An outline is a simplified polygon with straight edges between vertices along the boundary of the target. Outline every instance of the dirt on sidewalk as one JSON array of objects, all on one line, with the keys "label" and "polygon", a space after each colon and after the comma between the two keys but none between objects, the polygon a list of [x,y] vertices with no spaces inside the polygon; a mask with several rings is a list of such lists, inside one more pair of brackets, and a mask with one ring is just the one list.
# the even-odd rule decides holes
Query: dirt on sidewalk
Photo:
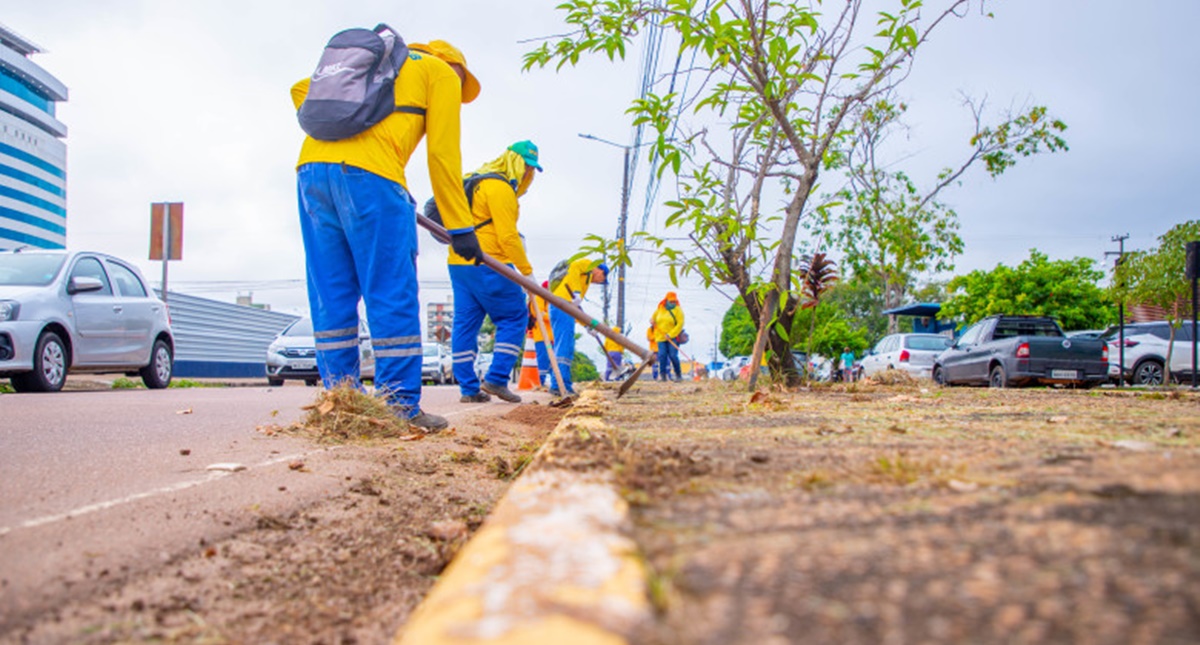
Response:
[{"label": "dirt on sidewalk", "polygon": [[[648,592],[658,611],[657,622],[632,637],[635,642],[668,644],[791,643],[1193,643],[1200,640],[1200,395],[1185,392],[953,389],[895,379],[899,384],[859,383],[749,394],[741,387],[717,383],[641,384],[606,413],[615,468],[633,512],[634,536],[651,571]],[[599,452],[583,444],[580,456]]]}]

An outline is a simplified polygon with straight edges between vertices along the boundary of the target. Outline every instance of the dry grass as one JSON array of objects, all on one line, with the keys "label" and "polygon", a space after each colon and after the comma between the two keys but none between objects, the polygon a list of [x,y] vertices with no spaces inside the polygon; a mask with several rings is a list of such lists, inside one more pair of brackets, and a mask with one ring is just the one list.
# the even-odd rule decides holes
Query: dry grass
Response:
[{"label": "dry grass", "polygon": [[383,398],[367,394],[349,385],[341,385],[333,389],[321,391],[314,403],[303,407],[306,413],[301,420],[286,427],[274,426],[260,428],[266,435],[286,434],[304,437],[325,444],[339,444],[389,439],[414,440],[425,436],[395,414]]}]

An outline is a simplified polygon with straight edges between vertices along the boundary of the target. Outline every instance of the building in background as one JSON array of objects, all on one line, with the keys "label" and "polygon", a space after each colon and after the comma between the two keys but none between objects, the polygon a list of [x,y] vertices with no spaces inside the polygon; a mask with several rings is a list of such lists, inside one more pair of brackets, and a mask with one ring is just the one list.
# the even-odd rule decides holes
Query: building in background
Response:
[{"label": "building in background", "polygon": [[67,87],[28,58],[42,49],[5,26],[0,25],[0,250],[29,246],[37,248],[66,248],[66,143],[62,140],[67,134],[67,127],[56,118],[56,103],[67,100]]},{"label": "building in background", "polygon": [[427,315],[426,336],[427,340],[449,345],[454,319],[453,295],[447,297],[447,302],[443,303],[431,302],[427,303]]}]

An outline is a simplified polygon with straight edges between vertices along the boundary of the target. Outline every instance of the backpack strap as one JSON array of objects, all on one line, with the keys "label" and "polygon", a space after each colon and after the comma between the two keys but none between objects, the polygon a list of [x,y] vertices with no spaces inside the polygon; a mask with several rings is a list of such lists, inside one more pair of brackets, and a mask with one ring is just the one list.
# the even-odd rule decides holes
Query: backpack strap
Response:
[{"label": "backpack strap", "polygon": [[397,112],[411,114],[422,116],[426,116],[426,110],[427,109],[415,106],[395,106],[394,112]]},{"label": "backpack strap", "polygon": [[[469,176],[464,182],[464,190],[466,193],[469,207],[473,207],[474,194],[481,182],[490,179],[495,179],[503,181],[511,187],[511,184],[505,176],[499,173],[484,173]],[[486,226],[493,222],[493,218],[489,218],[473,227],[477,230]],[[517,190],[513,187],[514,192]]]}]

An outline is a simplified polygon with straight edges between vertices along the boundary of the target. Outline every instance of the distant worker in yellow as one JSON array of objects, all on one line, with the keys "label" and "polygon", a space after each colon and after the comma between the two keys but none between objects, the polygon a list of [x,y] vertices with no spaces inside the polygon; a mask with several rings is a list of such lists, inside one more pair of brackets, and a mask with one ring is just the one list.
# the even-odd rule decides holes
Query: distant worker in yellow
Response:
[{"label": "distant worker in yellow", "polygon": [[[505,401],[517,403],[522,399],[508,388],[509,377],[521,356],[528,317],[523,292],[520,286],[492,269],[462,256],[452,250],[448,259],[455,309],[451,341],[454,375],[459,385],[462,402],[486,402],[492,394]],[[497,158],[485,164],[466,178],[465,187],[479,244],[484,253],[527,276],[534,274],[516,225],[519,215],[518,197],[524,194],[532,182],[536,171],[543,170],[538,162],[538,148],[530,141],[521,141],[511,145]],[[489,316],[496,327],[493,360],[481,383],[474,370],[478,349],[478,335],[485,316]]]},{"label": "distant worker in yellow", "polygon": [[604,341],[604,349],[607,356],[607,365],[605,373],[605,381],[610,381],[618,377],[620,373],[624,355],[624,348],[617,342],[610,338],[606,337]]},{"label": "distant worker in yellow", "polygon": [[[560,384],[552,381],[550,390],[552,394],[567,396],[575,394],[572,382],[571,369],[575,353],[575,320],[571,315],[552,305],[551,310],[551,325],[553,332],[554,359],[558,364],[564,383]],[[586,295],[590,284],[605,284],[609,270],[604,263],[586,258],[580,258],[565,266],[565,274],[558,280],[555,275],[551,276],[552,293],[579,306]]]},{"label": "distant worker in yellow", "polygon": [[[530,334],[535,343],[535,349],[539,379],[539,384],[545,385],[549,380],[552,373],[549,350],[553,343],[554,336],[550,321],[550,311],[545,299],[531,294],[528,300],[528,319],[527,326]],[[549,291],[549,282],[544,280],[541,286]],[[547,338],[543,337],[542,331],[543,327],[546,331]],[[540,311],[540,325],[537,318]]]},{"label": "distant worker in yellow", "polygon": [[679,356],[678,340],[684,328],[684,314],[675,292],[668,292],[657,308],[652,318],[654,329],[654,338],[658,345],[658,362],[659,374],[663,381],[668,380],[680,381],[682,377]]}]

